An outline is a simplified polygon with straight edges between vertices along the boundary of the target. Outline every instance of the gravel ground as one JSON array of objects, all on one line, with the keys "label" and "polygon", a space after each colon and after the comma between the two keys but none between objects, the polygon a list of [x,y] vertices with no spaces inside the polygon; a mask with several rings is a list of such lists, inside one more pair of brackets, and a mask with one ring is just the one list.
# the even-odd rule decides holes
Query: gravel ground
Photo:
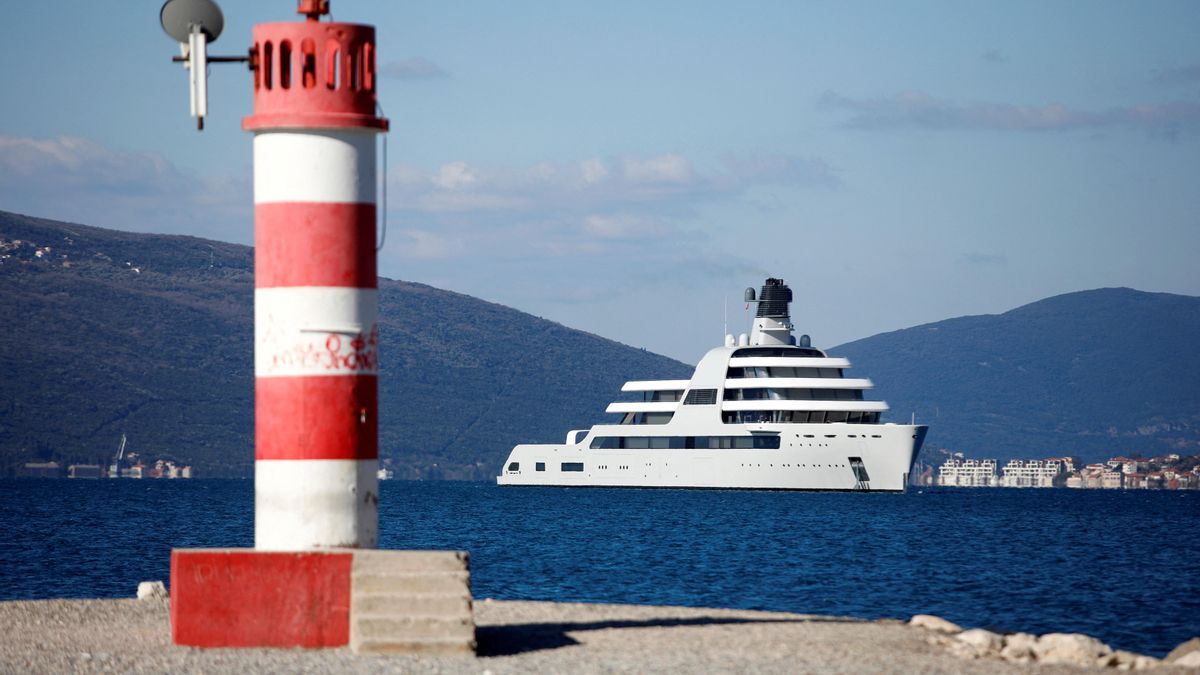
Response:
[{"label": "gravel ground", "polygon": [[439,673],[621,673],[626,672],[851,673],[878,672],[901,673],[1079,673],[1081,669],[1065,666],[1019,666],[996,660],[963,660],[930,643],[930,632],[895,621],[868,621],[831,617],[716,609],[481,600],[475,603],[479,656],[442,657],[357,655],[344,648],[327,650],[201,649],[174,646],[170,640],[168,605],[163,601],[113,600],[49,600],[0,603],[0,673],[132,672],[143,673],[285,672],[290,673],[354,672]]}]

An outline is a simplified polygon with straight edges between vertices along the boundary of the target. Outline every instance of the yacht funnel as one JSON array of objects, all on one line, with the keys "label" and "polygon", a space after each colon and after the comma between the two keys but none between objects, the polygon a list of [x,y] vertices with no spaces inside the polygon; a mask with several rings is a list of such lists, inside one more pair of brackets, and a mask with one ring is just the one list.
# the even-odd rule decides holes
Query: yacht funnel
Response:
[{"label": "yacht funnel", "polygon": [[789,317],[789,304],[792,300],[792,292],[782,279],[768,278],[762,288],[758,302],[757,317],[781,318],[786,321]]},{"label": "yacht funnel", "polygon": [[[758,307],[749,341],[751,346],[766,345],[795,345],[790,318],[789,305],[793,298],[791,290],[781,278],[767,278],[757,298]],[[746,294],[748,301],[754,292],[748,288]]]}]

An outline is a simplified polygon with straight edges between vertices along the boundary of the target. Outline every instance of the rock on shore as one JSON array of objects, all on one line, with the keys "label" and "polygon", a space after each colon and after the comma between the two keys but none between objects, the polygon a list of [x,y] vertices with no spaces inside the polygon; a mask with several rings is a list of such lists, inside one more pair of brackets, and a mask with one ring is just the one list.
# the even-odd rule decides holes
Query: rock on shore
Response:
[{"label": "rock on shore", "polygon": [[1181,667],[1200,666],[1200,642],[1200,638],[1194,638],[1181,645],[1162,661],[1149,656],[1114,649],[1095,638],[1081,634],[1049,633],[1039,637],[1025,633],[1003,635],[983,629],[960,630],[958,626],[939,617],[928,615],[915,615],[908,625],[930,631],[929,643],[945,647],[948,652],[964,659],[993,659],[1018,664],[1066,665],[1089,668],[1113,668],[1123,670],[1144,670],[1165,665]]}]

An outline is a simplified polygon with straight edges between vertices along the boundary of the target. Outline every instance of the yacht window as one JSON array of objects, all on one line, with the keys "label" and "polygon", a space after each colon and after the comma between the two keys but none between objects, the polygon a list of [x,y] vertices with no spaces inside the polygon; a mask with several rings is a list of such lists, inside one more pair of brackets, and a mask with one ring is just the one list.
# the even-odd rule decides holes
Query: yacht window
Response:
[{"label": "yacht window", "polygon": [[816,411],[809,412],[803,411],[751,411],[727,411],[722,413],[722,420],[724,424],[778,423],[805,423],[818,424],[822,423],[879,424],[880,412]]},{"label": "yacht window", "polygon": [[535,465],[535,470],[541,472],[545,471],[545,462],[537,462]]},{"label": "yacht window", "polygon": [[600,437],[593,440],[591,448],[637,449],[779,449],[781,441],[778,435],[754,435],[750,436],[711,436],[689,437],[680,436],[620,437]]},{"label": "yacht window", "polygon": [[822,357],[826,355],[818,349],[812,348],[782,346],[780,347],[754,347],[737,349],[731,356],[736,357]]},{"label": "yacht window", "polygon": [[863,400],[862,390],[844,389],[775,388],[751,388],[739,389],[732,388],[724,390],[724,400]]},{"label": "yacht window", "polygon": [[683,405],[712,405],[716,403],[716,389],[692,389],[688,391]]},{"label": "yacht window", "polygon": [[581,462],[563,462],[561,465],[561,472],[580,472],[584,471],[584,464]]},{"label": "yacht window", "polygon": [[672,419],[674,412],[644,412],[632,413],[627,413],[621,424],[624,425],[645,425],[666,424]]},{"label": "yacht window", "polygon": [[508,466],[508,471],[512,472],[519,471],[519,462],[511,462]]}]

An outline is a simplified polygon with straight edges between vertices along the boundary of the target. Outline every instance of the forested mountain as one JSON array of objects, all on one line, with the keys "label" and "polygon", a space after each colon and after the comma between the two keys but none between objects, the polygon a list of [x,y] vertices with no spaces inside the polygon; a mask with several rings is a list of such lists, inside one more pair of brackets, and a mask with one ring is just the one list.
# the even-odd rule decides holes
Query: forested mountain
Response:
[{"label": "forested mountain", "polygon": [[[126,432],[130,450],[195,465],[201,476],[250,476],[253,462],[253,250],[248,247],[189,237],[133,234],[0,212],[0,386],[0,456],[5,474],[26,461],[107,462]],[[510,448],[518,442],[559,442],[571,428],[584,428],[605,419],[604,409],[626,380],[687,377],[691,368],[673,360],[553,323],[506,307],[419,284],[380,279],[381,386],[381,454],[402,477],[487,478],[495,475]]]},{"label": "forested mountain", "polygon": [[831,353],[850,358],[855,369],[877,382],[875,394],[889,401],[892,421],[908,421],[912,415],[931,426],[926,446],[964,452],[970,457],[1027,458],[1074,454],[1092,460],[1123,454],[1200,454],[1200,352],[1195,348],[1200,331],[1200,298],[1110,287],[1055,296],[996,315],[967,316],[873,336],[831,349]]}]

